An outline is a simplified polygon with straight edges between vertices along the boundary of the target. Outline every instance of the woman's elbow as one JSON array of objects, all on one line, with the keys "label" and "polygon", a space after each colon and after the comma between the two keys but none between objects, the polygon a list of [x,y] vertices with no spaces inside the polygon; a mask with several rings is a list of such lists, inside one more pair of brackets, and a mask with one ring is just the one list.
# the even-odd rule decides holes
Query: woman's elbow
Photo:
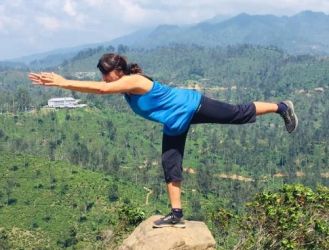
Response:
[{"label": "woman's elbow", "polygon": [[99,94],[105,95],[106,94],[111,94],[120,93],[120,91],[117,91],[111,88],[105,87],[100,89],[99,90]]},{"label": "woman's elbow", "polygon": [[97,93],[101,95],[110,94],[110,92],[106,89],[99,89],[99,91]]}]

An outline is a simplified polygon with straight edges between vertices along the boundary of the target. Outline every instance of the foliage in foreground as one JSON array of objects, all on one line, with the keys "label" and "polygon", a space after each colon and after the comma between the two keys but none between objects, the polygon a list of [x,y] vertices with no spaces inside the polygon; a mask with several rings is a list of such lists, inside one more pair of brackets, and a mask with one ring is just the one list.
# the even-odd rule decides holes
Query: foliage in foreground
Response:
[{"label": "foliage in foreground", "polygon": [[246,204],[247,208],[247,213],[241,216],[232,213],[226,210],[220,210],[212,214],[211,218],[213,222],[213,227],[216,234],[225,239],[220,246],[226,249],[235,240],[240,240],[234,243],[234,249],[329,249],[329,188],[324,186],[320,186],[314,191],[307,187],[300,184],[294,184],[292,185],[284,185],[279,191],[275,192],[268,191],[259,193],[252,202]]},{"label": "foliage in foreground", "polygon": [[[117,247],[141,221],[155,212],[154,208],[163,209],[165,205],[158,200],[153,200],[154,206],[144,205],[143,193],[141,188],[107,175],[93,172],[59,161],[49,162],[28,155],[6,155],[1,161],[2,174],[0,184],[2,188],[0,203],[0,249],[20,249],[24,248],[43,249],[65,248],[74,249],[102,249],[106,246]],[[195,196],[187,198],[195,201],[190,206],[208,221],[208,225],[211,231],[216,238],[219,249],[329,249],[329,188],[321,185],[314,191],[308,187],[298,184],[284,185],[279,191],[266,191],[258,193],[252,201],[246,204],[245,211],[241,213],[229,211],[218,203],[218,199]],[[195,210],[198,206],[203,207],[203,211]],[[192,212],[187,210],[187,216]]]}]

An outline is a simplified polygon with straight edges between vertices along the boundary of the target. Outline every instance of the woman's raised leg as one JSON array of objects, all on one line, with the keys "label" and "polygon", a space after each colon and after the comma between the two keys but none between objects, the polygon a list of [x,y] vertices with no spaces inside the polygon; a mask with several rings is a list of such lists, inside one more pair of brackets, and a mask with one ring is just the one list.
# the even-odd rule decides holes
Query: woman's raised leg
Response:
[{"label": "woman's raised leg", "polygon": [[274,103],[262,102],[253,102],[255,106],[256,110],[256,115],[261,115],[271,113],[276,113],[278,110],[278,104]]},{"label": "woman's raised leg", "polygon": [[200,106],[198,110],[195,114],[191,121],[191,124],[208,123],[231,124],[241,124],[252,123],[256,121],[256,116],[271,113],[277,113],[283,118],[286,128],[289,133],[293,132],[297,128],[298,122],[297,116],[294,111],[293,103],[290,101],[284,101],[279,103],[261,102],[251,102],[242,104],[234,105],[223,102],[216,100],[203,96],[201,102]]}]

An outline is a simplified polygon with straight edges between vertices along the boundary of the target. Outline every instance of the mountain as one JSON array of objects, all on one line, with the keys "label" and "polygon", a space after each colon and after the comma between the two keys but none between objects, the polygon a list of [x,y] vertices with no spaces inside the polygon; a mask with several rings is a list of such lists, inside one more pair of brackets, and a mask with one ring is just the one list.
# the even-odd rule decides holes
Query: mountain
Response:
[{"label": "mountain", "polygon": [[17,61],[27,63],[31,63],[31,62],[53,56],[58,57],[61,55],[65,57],[73,56],[81,50],[93,47],[97,47],[102,45],[105,43],[95,43],[91,44],[85,44],[77,46],[71,47],[61,48],[49,51],[44,52],[21,57],[8,60],[9,61]]},{"label": "mountain", "polygon": [[211,18],[204,21],[202,22],[213,23],[217,23],[225,21],[229,19],[230,18],[232,18],[232,16],[226,15],[218,15],[216,16],[215,16]]},{"label": "mountain", "polygon": [[[130,46],[143,40],[148,38],[153,30],[155,29],[155,27],[151,27],[153,28],[142,29],[132,33],[115,39],[107,43],[111,44],[113,46],[118,46],[116,45],[124,44]],[[124,41],[126,42],[121,42]]]},{"label": "mountain", "polygon": [[43,68],[53,67],[62,64],[66,60],[70,60],[75,56],[81,51],[88,48],[95,48],[104,45],[104,43],[96,43],[92,44],[86,44],[78,46],[65,48],[61,48],[41,53],[34,54],[4,61],[0,61],[0,68],[17,68],[30,67],[34,69],[36,68],[45,69]]},{"label": "mountain", "polygon": [[176,25],[168,25],[164,24],[159,26],[146,28],[118,38],[113,40],[95,44],[88,44],[75,47],[59,49],[47,52],[10,60],[10,62],[1,62],[2,67],[9,67],[15,62],[23,63],[32,68],[41,68],[53,67],[73,58],[78,52],[87,48],[95,48],[101,46],[117,46],[121,44],[136,48],[144,48],[148,49],[173,44],[196,44],[204,46],[224,46],[242,44],[246,44],[272,46],[278,47],[292,54],[302,54],[325,55],[329,55],[329,16],[321,12],[305,11],[292,16],[256,15],[251,15],[243,13],[231,18],[227,16],[216,16],[212,18],[193,25],[180,26]]},{"label": "mountain", "polygon": [[320,12],[305,11],[290,17],[286,16],[279,17],[272,15],[251,15],[244,13],[229,19],[218,19],[202,22],[192,26],[183,27],[172,25],[160,25],[150,32],[141,34],[138,31],[133,34],[113,40],[114,44],[124,44],[129,46],[150,48],[158,46],[162,46],[175,43],[192,44],[197,44],[207,46],[225,46],[245,43],[259,45],[273,45],[283,49],[292,54],[329,54],[329,15]]}]

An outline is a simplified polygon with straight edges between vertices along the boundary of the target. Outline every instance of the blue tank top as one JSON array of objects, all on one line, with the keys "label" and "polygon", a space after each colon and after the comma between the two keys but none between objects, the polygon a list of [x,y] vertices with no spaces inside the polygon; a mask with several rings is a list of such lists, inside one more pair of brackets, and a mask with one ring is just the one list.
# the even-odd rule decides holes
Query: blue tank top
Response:
[{"label": "blue tank top", "polygon": [[201,101],[201,93],[190,89],[184,89],[172,88],[157,81],[153,81],[153,86],[150,91],[144,94],[124,94],[126,100],[134,112],[144,118],[164,124],[163,132],[170,136],[182,134],[187,130],[191,120]]}]

